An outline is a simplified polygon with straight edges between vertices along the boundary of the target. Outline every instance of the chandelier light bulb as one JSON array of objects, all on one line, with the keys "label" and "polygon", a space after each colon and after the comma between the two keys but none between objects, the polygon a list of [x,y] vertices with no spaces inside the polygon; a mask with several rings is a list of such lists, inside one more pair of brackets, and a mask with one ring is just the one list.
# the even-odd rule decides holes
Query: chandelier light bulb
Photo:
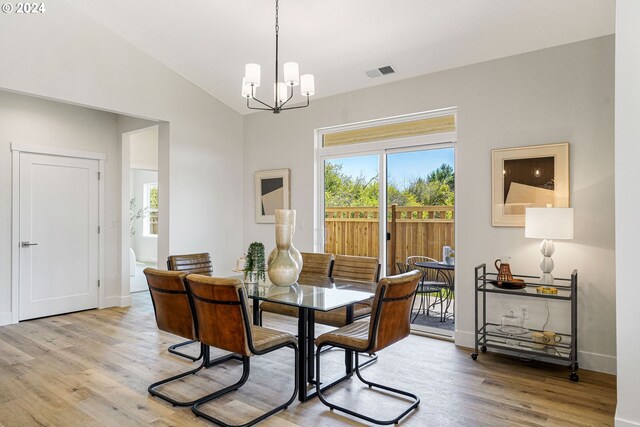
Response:
[{"label": "chandelier light bulb", "polygon": [[245,98],[250,98],[252,93],[252,90],[251,85],[247,84],[246,81],[246,77],[243,77],[241,95]]},{"label": "chandelier light bulb", "polygon": [[278,82],[276,85],[274,82],[274,98],[277,103],[282,103],[286,101],[287,99],[287,88],[286,84],[282,82]]},{"label": "chandelier light bulb", "polygon": [[260,72],[261,68],[259,64],[250,63],[245,65],[245,75],[246,83],[255,87],[260,87]]},{"label": "chandelier light bulb", "polygon": [[299,68],[298,63],[294,62],[288,62],[284,64],[284,82],[289,86],[295,86],[299,85]]},{"label": "chandelier light bulb", "polygon": [[301,94],[304,96],[311,96],[315,94],[315,89],[314,76],[311,74],[306,74],[301,76],[300,77]]}]

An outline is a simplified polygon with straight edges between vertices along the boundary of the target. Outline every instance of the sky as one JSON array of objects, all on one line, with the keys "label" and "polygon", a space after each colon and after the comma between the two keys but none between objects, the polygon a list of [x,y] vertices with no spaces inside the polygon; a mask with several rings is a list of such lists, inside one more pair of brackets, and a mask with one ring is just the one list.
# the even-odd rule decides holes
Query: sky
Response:
[{"label": "sky", "polygon": [[[395,183],[400,190],[403,190],[410,182],[419,177],[425,177],[432,171],[444,163],[446,163],[454,167],[454,148],[447,148],[445,149],[435,149],[389,154],[387,160],[388,180]],[[378,159],[377,155],[368,155],[355,157],[333,159],[328,162],[335,164],[343,164],[342,172],[348,175],[355,176],[363,175],[365,178],[369,179],[377,175],[378,171]]]}]

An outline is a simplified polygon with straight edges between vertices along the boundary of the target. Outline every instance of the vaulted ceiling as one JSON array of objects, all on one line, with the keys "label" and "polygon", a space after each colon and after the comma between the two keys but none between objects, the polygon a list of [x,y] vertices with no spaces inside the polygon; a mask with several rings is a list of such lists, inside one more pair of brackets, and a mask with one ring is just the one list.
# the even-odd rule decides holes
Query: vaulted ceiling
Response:
[{"label": "vaulted ceiling", "polygon": [[[615,31],[615,0],[280,0],[280,62],[297,61],[301,72],[315,74],[316,97],[324,97],[442,70],[610,34]],[[66,0],[85,14],[242,114],[249,113],[240,94],[244,65],[252,61],[262,65],[262,85],[258,90],[258,96],[270,99],[273,95],[275,0]],[[366,76],[365,71],[390,64],[397,74],[373,79]]]}]

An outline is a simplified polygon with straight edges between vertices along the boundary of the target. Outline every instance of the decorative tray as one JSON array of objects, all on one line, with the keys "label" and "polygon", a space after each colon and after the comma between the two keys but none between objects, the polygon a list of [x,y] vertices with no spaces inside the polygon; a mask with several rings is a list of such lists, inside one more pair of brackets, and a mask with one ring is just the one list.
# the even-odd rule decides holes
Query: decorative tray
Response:
[{"label": "decorative tray", "polygon": [[529,333],[529,329],[523,327],[515,326],[505,325],[503,326],[498,326],[497,325],[496,330],[501,333],[511,335],[525,335]]},{"label": "decorative tray", "polygon": [[488,280],[489,283],[497,287],[504,289],[522,289],[526,287],[526,282],[525,284],[524,280],[518,279],[512,279],[512,281],[506,281]]}]

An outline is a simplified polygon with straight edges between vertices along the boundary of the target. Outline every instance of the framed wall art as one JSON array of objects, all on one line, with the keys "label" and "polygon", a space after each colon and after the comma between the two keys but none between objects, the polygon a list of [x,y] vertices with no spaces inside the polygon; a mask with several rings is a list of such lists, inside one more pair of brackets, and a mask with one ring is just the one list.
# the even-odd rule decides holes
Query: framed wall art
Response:
[{"label": "framed wall art", "polygon": [[290,205],[290,191],[289,187],[290,173],[290,169],[277,169],[275,170],[259,171],[255,172],[255,219],[256,223],[275,223],[275,209],[289,209]]},{"label": "framed wall art", "polygon": [[492,150],[492,226],[524,227],[525,219],[525,208],[530,207],[569,207],[569,143],[552,144]]}]

